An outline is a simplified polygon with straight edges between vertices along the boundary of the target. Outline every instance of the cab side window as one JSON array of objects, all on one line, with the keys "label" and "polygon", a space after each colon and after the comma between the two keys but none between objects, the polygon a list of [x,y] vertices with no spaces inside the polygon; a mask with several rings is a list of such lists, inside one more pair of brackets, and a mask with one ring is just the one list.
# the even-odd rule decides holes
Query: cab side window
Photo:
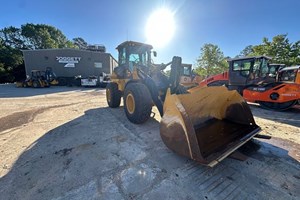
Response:
[{"label": "cab side window", "polygon": [[234,61],[233,66],[233,71],[240,71],[240,74],[243,76],[248,76],[250,72],[251,65],[251,61],[249,60],[241,60],[237,61]]},{"label": "cab side window", "polygon": [[261,78],[265,78],[268,74],[269,70],[267,62],[264,60],[263,60],[261,68],[260,76]]},{"label": "cab side window", "polygon": [[191,72],[189,67],[183,67],[183,75],[188,76],[190,76]]},{"label": "cab side window", "polygon": [[124,48],[120,50],[119,54],[120,58],[119,56],[120,63],[118,64],[126,64],[126,51],[125,46]]},{"label": "cab side window", "polygon": [[273,65],[271,68],[270,66],[268,73],[270,74],[267,74],[271,77],[276,77],[276,69]]},{"label": "cab side window", "polygon": [[253,66],[253,72],[254,78],[259,77],[260,73],[260,68],[261,62],[260,61],[256,61]]}]

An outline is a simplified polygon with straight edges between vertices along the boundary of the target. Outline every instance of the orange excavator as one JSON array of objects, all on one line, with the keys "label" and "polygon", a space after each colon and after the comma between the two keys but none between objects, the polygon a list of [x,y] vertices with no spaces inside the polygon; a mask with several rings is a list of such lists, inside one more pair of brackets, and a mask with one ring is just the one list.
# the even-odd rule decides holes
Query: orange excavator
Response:
[{"label": "orange excavator", "polygon": [[259,103],[262,107],[280,111],[288,109],[299,103],[300,97],[300,71],[299,66],[287,67],[282,68],[282,65],[274,65],[267,63],[271,58],[264,56],[258,56],[254,57],[239,58],[228,60],[229,66],[229,71],[205,79],[198,84],[201,86],[218,86],[223,85],[227,86],[229,90],[236,90],[243,96],[246,101],[250,102]]}]

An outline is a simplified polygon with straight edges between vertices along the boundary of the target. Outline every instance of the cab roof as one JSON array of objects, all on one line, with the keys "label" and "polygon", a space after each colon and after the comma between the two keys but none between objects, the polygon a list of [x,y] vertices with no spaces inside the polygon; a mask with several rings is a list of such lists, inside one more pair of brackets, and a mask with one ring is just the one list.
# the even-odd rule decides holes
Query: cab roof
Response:
[{"label": "cab roof", "polygon": [[271,66],[276,66],[274,65],[279,66],[285,66],[285,64],[281,64],[273,63],[268,64]]},{"label": "cab roof", "polygon": [[296,65],[298,66],[293,66],[285,67],[279,70],[281,71],[279,72],[291,70],[295,70],[300,69],[300,65]]},{"label": "cab roof", "polygon": [[273,59],[271,57],[262,55],[261,56],[257,56],[247,57],[242,57],[229,59],[227,60],[228,62],[231,61],[243,60],[250,59],[257,59],[264,58],[268,60]]},{"label": "cab roof", "polygon": [[126,41],[122,43],[117,46],[116,49],[118,50],[123,47],[128,46],[135,46],[144,47],[148,49],[153,49],[153,46],[151,45],[139,42],[131,41]]}]

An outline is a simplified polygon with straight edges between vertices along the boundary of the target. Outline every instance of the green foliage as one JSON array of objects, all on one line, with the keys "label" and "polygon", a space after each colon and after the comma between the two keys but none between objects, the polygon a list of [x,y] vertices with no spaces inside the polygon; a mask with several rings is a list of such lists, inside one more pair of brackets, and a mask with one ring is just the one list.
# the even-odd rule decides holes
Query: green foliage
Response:
[{"label": "green foliage", "polygon": [[300,41],[298,41],[296,42],[291,45],[290,58],[291,65],[300,65]]},{"label": "green foliage", "polygon": [[69,41],[63,33],[58,29],[52,26],[47,25],[43,24],[36,24],[38,25],[27,23],[29,24],[22,25],[21,28],[21,32],[22,36],[26,39],[26,45],[28,49],[37,49],[58,48],[72,48],[74,47],[73,43]]},{"label": "green foliage", "polygon": [[9,82],[11,82],[15,80],[14,71],[17,68],[21,65],[22,65],[23,61],[22,54],[20,50],[9,46],[4,45],[4,43],[2,42],[0,42],[0,83]]},{"label": "green foliage", "polygon": [[3,63],[0,63],[0,80],[4,80],[5,79],[6,80],[9,75],[9,73]]},{"label": "green foliage", "polygon": [[268,38],[263,38],[262,43],[263,44],[256,45],[254,46],[250,45],[245,48],[240,54],[239,56],[253,56],[264,55],[272,57],[271,63],[275,63],[286,64],[287,66],[300,64],[300,41],[298,41],[294,43],[289,42],[289,39],[287,38],[287,34],[282,34],[280,35],[274,36],[270,42]]},{"label": "green foliage", "polygon": [[44,24],[37,24],[27,23],[18,28],[12,26],[6,27],[0,30],[0,83],[9,82],[21,79],[25,77],[25,72],[22,53],[21,50],[32,49],[62,48],[74,48],[79,47],[71,41],[67,39],[65,35],[58,29],[52,26]]},{"label": "green foliage", "polygon": [[235,57],[247,57],[253,55],[254,51],[253,53],[253,45],[249,45],[247,46],[242,50],[238,56]]},{"label": "green foliage", "polygon": [[217,45],[211,44],[204,44],[202,48],[201,49],[201,53],[197,61],[195,72],[201,76],[208,76],[217,74],[228,70],[228,64],[225,58],[223,53]]},{"label": "green foliage", "polygon": [[34,24],[28,23],[21,26],[21,28],[12,27],[12,26],[4,28],[0,30],[0,38],[2,41],[3,45],[20,50],[25,49],[35,49],[58,48],[74,48],[75,46],[72,41],[68,40],[64,34],[58,29],[52,26],[47,25],[43,24]]},{"label": "green foliage", "polygon": [[2,45],[7,46],[18,49],[22,49],[24,48],[24,44],[23,40],[24,40],[23,36],[21,34],[21,30],[18,28],[17,28],[10,26],[11,27],[2,28],[4,29],[0,30],[0,37]]}]

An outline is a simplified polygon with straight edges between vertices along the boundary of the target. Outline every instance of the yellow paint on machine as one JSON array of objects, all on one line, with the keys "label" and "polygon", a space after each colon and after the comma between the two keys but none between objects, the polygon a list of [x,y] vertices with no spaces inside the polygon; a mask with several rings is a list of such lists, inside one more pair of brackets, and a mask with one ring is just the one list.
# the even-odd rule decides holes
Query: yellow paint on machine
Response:
[{"label": "yellow paint on machine", "polygon": [[223,87],[216,87],[194,88],[189,90],[190,94],[171,95],[168,90],[164,106],[164,114],[161,121],[160,128],[160,133],[163,141],[168,147],[177,153],[191,158],[205,165],[212,166],[223,159],[254,136],[260,129],[255,123],[253,116],[249,107],[242,97],[235,91],[230,91]]}]

